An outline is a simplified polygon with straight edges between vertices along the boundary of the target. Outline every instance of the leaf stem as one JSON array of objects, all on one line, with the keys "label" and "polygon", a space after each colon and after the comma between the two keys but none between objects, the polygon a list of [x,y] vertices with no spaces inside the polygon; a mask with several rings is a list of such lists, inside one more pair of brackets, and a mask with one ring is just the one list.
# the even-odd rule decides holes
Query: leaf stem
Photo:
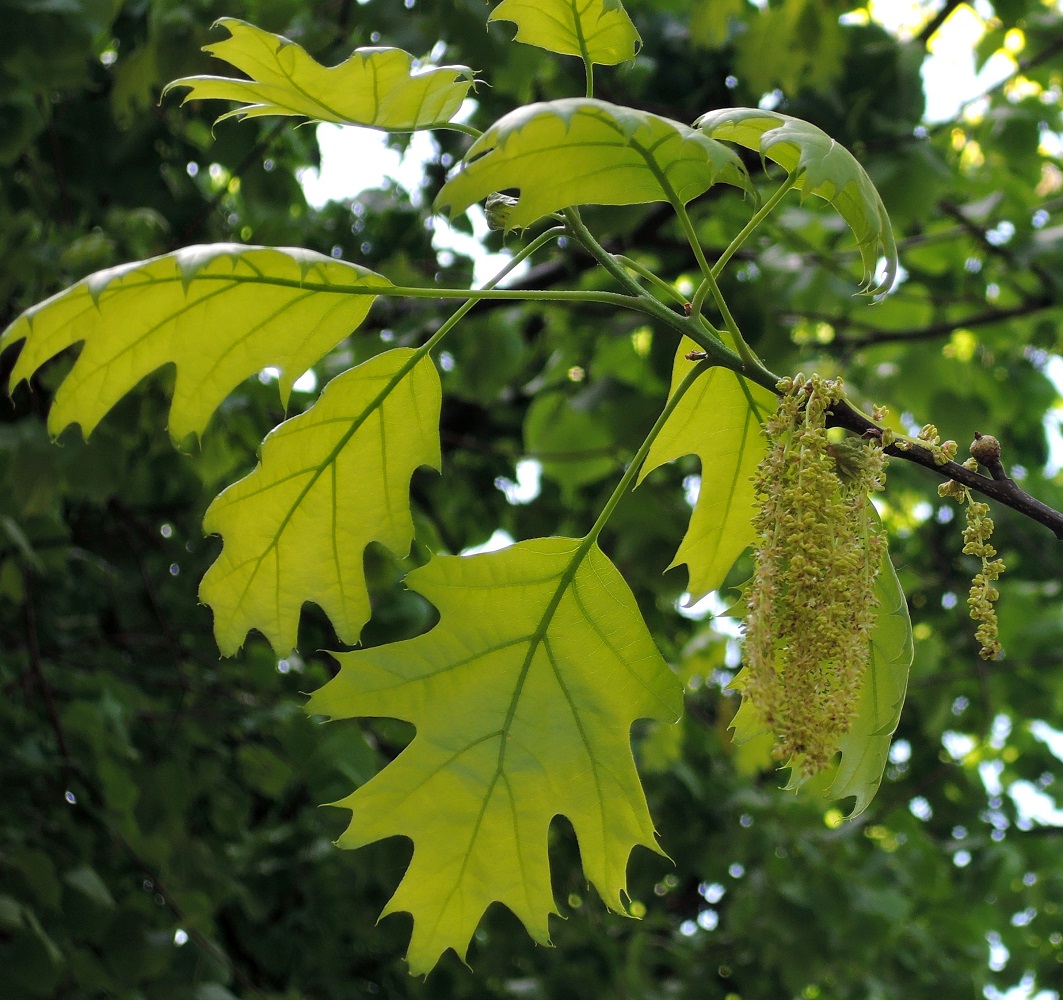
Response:
[{"label": "leaf stem", "polygon": [[[522,262],[546,244],[564,234],[567,230],[562,225],[545,231],[518,252],[514,256],[505,266],[483,285],[479,292],[490,291]],[[483,297],[468,299],[445,321],[427,342],[418,349],[413,358],[414,363],[435,347],[443,338]]]},{"label": "leaf stem", "polygon": [[703,280],[692,301],[692,312],[697,315],[708,293],[711,293],[724,321],[724,325],[731,337],[737,352],[746,366],[755,371],[768,372],[761,360],[745,341],[722,294],[712,269],[708,263],[701,245],[685,207],[679,199],[674,198],[672,204],[704,276]]},{"label": "leaf stem", "polygon": [[[767,368],[745,343],[717,287],[715,292],[726,322],[730,318],[729,330],[739,350],[736,355],[717,338],[717,330],[701,318],[693,307],[690,316],[680,316],[658,300],[628,274],[617,257],[607,252],[585,226],[576,208],[570,207],[563,214],[573,234],[596,260],[625,287],[631,289],[633,298],[620,297],[628,308],[650,315],[695,341],[714,363],[742,374],[773,392],[779,378]],[[650,167],[656,171],[673,207],[676,211],[706,275],[709,285],[699,291],[703,300],[708,289],[716,285],[684,207],[652,160],[647,159]],[[742,354],[741,347],[747,352]]]},{"label": "leaf stem", "polygon": [[737,234],[711,269],[713,276],[718,276],[732,256],[744,243],[751,234],[777,206],[794,185],[796,178],[797,168],[787,174],[787,176],[782,184],[751,218],[744,228]]},{"label": "leaf stem", "polygon": [[685,308],[689,305],[685,297],[677,289],[648,268],[634,260],[624,255],[617,254],[612,257],[625,267],[636,272],[673,301]]},{"label": "leaf stem", "polygon": [[589,548],[596,540],[621,499],[637,475],[653,444],[678,404],[700,375],[713,366],[709,360],[703,360],[693,365],[668,400],[663,410],[645,438],[629,464],[624,474],[606,503],[584,540],[583,547]]},{"label": "leaf stem", "polygon": [[708,277],[712,272],[684,203],[674,193],[670,186],[667,190],[671,204],[678,217],[680,224],[702,272]]},{"label": "leaf stem", "polygon": [[[648,167],[658,180],[662,191],[672,206],[704,276],[702,284],[692,303],[690,326],[704,334],[704,326],[700,316],[700,307],[704,300],[706,283],[720,310],[746,373],[762,384],[771,374],[745,341],[724,300],[685,206],[666,174],[648,150],[632,139],[632,145],[643,157]],[[702,337],[694,337],[700,344]]]},{"label": "leaf stem", "polygon": [[562,214],[573,235],[594,259],[610,273],[630,294],[641,298],[649,297],[645,288],[629,275],[616,257],[605,249],[583,222],[577,208],[571,207],[564,210]]},{"label": "leaf stem", "polygon": [[593,80],[593,63],[588,49],[578,6],[575,0],[570,0],[570,5],[581,58],[585,67],[586,85],[585,97],[593,98],[594,85]]},{"label": "leaf stem", "polygon": [[482,131],[468,124],[453,121],[436,126],[436,128],[457,131],[478,139],[483,135]]}]

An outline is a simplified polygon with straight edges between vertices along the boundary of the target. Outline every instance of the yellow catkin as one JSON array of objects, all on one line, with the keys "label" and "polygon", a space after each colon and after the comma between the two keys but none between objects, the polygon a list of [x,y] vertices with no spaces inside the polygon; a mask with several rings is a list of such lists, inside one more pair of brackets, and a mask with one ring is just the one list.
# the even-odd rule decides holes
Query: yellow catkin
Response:
[{"label": "yellow catkin", "polygon": [[966,525],[963,535],[964,542],[963,553],[978,557],[981,561],[981,569],[973,578],[967,602],[971,619],[977,623],[975,636],[979,643],[979,654],[982,659],[999,659],[1003,654],[1003,648],[999,640],[998,625],[995,602],[999,597],[999,591],[994,585],[1006,568],[1002,559],[996,558],[997,550],[990,542],[995,525],[990,517],[988,504],[973,499],[968,488],[956,481],[951,480],[938,487],[939,496],[950,496],[966,506]]},{"label": "yellow catkin", "polygon": [[878,441],[830,443],[825,424],[827,410],[842,394],[841,383],[814,376],[780,382],[781,397],[777,413],[764,424],[769,448],[755,479],[759,506],[753,522],[757,535],[754,576],[749,595],[744,650],[746,682],[742,692],[777,738],[775,755],[806,775],[819,771],[831,760],[854,718],[860,690],[868,665],[875,610],[875,582],[886,539],[869,507],[868,493],[883,488],[885,459]]}]

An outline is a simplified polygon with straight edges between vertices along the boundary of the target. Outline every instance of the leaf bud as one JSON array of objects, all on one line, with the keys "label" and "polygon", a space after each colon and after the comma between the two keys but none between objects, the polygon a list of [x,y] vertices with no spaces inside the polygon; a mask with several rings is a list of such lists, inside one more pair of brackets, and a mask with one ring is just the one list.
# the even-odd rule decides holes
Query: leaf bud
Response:
[{"label": "leaf bud", "polygon": [[981,464],[987,466],[1000,460],[1001,450],[1000,442],[995,436],[982,434],[976,432],[975,439],[970,446],[970,454]]},{"label": "leaf bud", "polygon": [[496,231],[509,231],[508,221],[511,211],[518,203],[518,199],[498,192],[494,192],[488,196],[485,202],[485,215],[489,229]]}]

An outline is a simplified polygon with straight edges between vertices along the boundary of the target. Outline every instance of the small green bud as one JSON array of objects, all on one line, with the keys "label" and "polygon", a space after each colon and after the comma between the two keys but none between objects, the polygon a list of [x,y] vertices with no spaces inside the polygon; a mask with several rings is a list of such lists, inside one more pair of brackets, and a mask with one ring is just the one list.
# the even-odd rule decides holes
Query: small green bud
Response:
[{"label": "small green bud", "polygon": [[496,231],[509,231],[508,219],[512,209],[518,204],[518,199],[496,192],[489,195],[485,202],[485,215],[489,229]]}]

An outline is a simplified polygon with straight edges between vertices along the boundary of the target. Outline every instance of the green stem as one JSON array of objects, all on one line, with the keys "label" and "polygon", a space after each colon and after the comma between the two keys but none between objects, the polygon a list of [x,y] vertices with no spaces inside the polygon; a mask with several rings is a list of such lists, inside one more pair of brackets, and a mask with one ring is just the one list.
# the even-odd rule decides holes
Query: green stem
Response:
[{"label": "green stem", "polygon": [[731,337],[737,352],[746,366],[753,370],[764,373],[768,371],[759,358],[746,342],[739,329],[717,283],[712,269],[709,265],[685,207],[676,197],[672,204],[704,276],[702,283],[697,292],[692,303],[692,313],[695,306],[699,312],[707,293],[711,293],[724,321],[724,325]]},{"label": "green stem", "polygon": [[691,302],[691,312],[692,316],[701,315],[705,300],[708,294],[710,286],[704,279],[696,290]]},{"label": "green stem", "polygon": [[777,206],[794,185],[798,171],[796,168],[789,173],[781,186],[761,207],[751,218],[744,228],[733,239],[711,270],[714,277],[718,275],[733,255],[744,243],[752,233]]},{"label": "green stem", "polygon": [[709,360],[703,360],[693,365],[670,397],[664,409],[646,436],[610,497],[582,543],[581,550],[588,549],[595,542],[623,496],[627,491],[641,468],[653,444],[678,404],[700,375],[713,366]]},{"label": "green stem", "polygon": [[767,371],[762,361],[749,346],[742,335],[711,270],[705,274],[705,280],[724,321],[724,325],[731,337],[738,353],[744,362],[754,370]]},{"label": "green stem", "polygon": [[483,132],[473,126],[457,122],[449,122],[434,127],[441,129],[451,130],[460,132],[475,138],[482,136]]},{"label": "green stem", "polygon": [[[564,234],[567,229],[558,226],[544,232],[522,249],[497,273],[487,282],[482,287],[479,291],[490,291],[522,262],[546,244]],[[446,320],[426,343],[419,348],[414,356],[414,363],[435,347],[443,338],[481,299],[471,298],[464,303]]]},{"label": "green stem", "polygon": [[572,207],[565,209],[562,213],[573,235],[595,259],[632,295],[641,298],[651,298],[643,287],[630,276],[614,255],[610,254],[598,241],[583,222],[577,208]]},{"label": "green stem", "polygon": [[328,284],[320,282],[259,276],[199,274],[195,276],[195,282],[224,282],[232,285],[252,284],[342,295],[360,295],[442,300],[463,299],[517,301],[533,300],[581,302],[618,306],[646,311],[634,296],[619,293],[572,290],[503,289],[486,287],[479,289],[440,288],[386,284]]},{"label": "green stem", "polygon": [[[678,403],[700,374],[711,366],[706,360],[694,366],[674,392],[657,420],[647,435],[609,499],[588,533],[579,543],[561,577],[536,631],[532,649],[545,638],[548,629],[566,591],[572,583],[581,564],[597,541],[598,536],[640,469],[653,443]],[[522,684],[530,658],[529,654],[517,688]]]},{"label": "green stem", "polygon": [[577,4],[575,0],[571,0],[570,6],[581,57],[585,68],[586,84],[586,98],[592,98],[594,89],[593,80],[593,63],[590,57]]},{"label": "green stem", "polygon": [[634,260],[623,255],[614,255],[614,259],[625,267],[636,272],[667,296],[685,309],[689,304],[686,299],[675,287],[664,280],[648,268]]},{"label": "green stem", "polygon": [[696,232],[684,205],[672,192],[670,186],[666,190],[670,197],[670,201],[699,266],[703,274],[707,276],[711,275],[711,270]]},{"label": "green stem", "polygon": [[[625,287],[631,290],[632,296],[625,299],[628,308],[650,315],[696,342],[714,363],[736,371],[750,368],[750,360],[734,353],[721,342],[714,327],[706,322],[692,309],[692,316],[680,316],[653,296],[627,273],[617,257],[606,251],[586,227],[575,208],[567,208],[563,214],[573,235],[601,265]],[[778,377],[770,373],[750,351],[753,362],[752,370],[744,372],[749,377],[773,391]],[[681,220],[685,217],[692,237],[694,229],[676,197],[672,202],[679,212]],[[662,176],[662,187],[667,182]]]}]

